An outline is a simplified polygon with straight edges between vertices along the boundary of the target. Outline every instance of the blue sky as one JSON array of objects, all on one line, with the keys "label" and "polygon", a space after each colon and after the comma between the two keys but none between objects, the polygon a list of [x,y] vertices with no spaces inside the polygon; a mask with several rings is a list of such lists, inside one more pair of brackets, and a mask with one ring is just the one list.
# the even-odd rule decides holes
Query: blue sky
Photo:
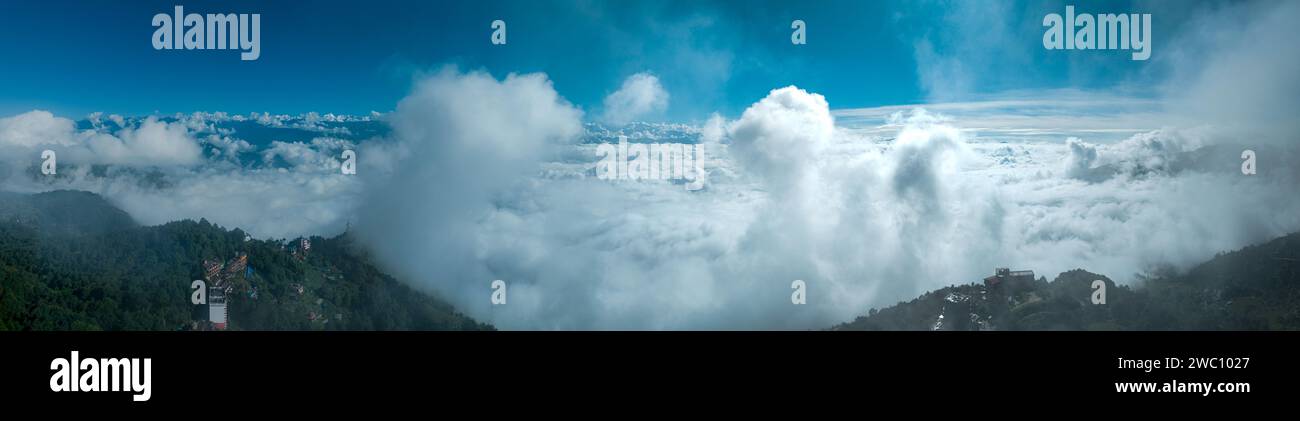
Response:
[{"label": "blue sky", "polygon": [[[378,1],[356,2],[328,1],[185,1],[186,13],[258,13],[262,14],[261,58],[247,63],[232,51],[155,51],[150,44],[152,15],[170,12],[176,1],[51,1],[0,3],[0,55],[8,59],[0,73],[0,115],[43,109],[74,117],[95,111],[132,115],[201,111],[300,113],[311,111],[356,114],[389,111],[410,89],[412,78],[449,64],[502,76],[511,72],[545,72],[559,93],[592,116],[600,110],[601,100],[631,74],[646,71],[657,75],[672,98],[664,118],[697,122],[715,111],[732,117],[773,88],[794,84],[826,96],[836,109],[967,99],[1000,92],[1067,88],[1142,91],[1147,82],[1160,79],[1161,42],[1178,29],[1183,11],[1205,6],[1201,3],[1081,2],[1080,11],[1136,12],[1160,9],[1155,29],[1156,53],[1150,62],[1133,62],[1117,51],[1062,54],[1041,48],[1043,14],[1063,12],[1065,2],[821,1]],[[510,42],[504,46],[489,45],[490,21],[505,19]],[[808,22],[808,45],[790,45],[791,20]]]}]

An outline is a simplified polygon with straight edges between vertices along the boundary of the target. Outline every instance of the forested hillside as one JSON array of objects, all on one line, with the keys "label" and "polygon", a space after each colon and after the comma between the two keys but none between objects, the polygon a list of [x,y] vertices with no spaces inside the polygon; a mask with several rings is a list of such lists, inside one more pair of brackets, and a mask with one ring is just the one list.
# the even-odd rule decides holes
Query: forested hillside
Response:
[{"label": "forested hillside", "polygon": [[58,191],[31,195],[6,193],[0,196],[0,330],[187,330],[195,327],[194,320],[202,318],[202,310],[190,302],[192,280],[204,279],[204,260],[226,262],[246,253],[247,268],[231,275],[228,295],[230,330],[439,330],[492,329],[461,314],[445,302],[410,288],[379,270],[357,252],[346,234],[335,238],[310,237],[310,251],[298,251],[299,240],[250,240],[240,229],[228,230],[204,221],[179,221],[157,226],[137,226],[126,214],[92,193]]},{"label": "forested hillside", "polygon": [[[1300,330],[1300,232],[1221,255],[1182,273],[1169,273],[1139,278],[1134,287],[1118,286],[1107,277],[1078,269],[1063,273],[1051,282],[1041,279],[1013,289],[1001,285],[969,284],[946,287],[885,309],[871,311],[851,322],[835,326],[837,330]],[[1092,283],[1101,279],[1107,284],[1105,305],[1092,304]]]}]

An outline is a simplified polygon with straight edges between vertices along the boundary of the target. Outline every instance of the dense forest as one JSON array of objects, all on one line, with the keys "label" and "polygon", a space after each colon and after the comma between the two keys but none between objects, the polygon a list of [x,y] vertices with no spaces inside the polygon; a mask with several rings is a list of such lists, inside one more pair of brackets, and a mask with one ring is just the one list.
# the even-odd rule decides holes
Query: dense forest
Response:
[{"label": "dense forest", "polygon": [[[1300,330],[1300,232],[1221,255],[1182,273],[1167,270],[1162,274],[1139,277],[1132,288],[1117,285],[1107,277],[1078,269],[1063,273],[1050,282],[1042,278],[1013,287],[980,283],[946,287],[885,309],[873,309],[866,315],[832,328],[837,330]],[[1092,303],[1092,284],[1096,279],[1106,283],[1106,303],[1098,305]]]},{"label": "dense forest", "polygon": [[465,316],[440,299],[412,289],[378,270],[352,243],[347,234],[332,238],[310,237],[310,250],[298,250],[299,240],[253,240],[240,230],[228,230],[205,221],[182,221],[156,226],[137,226],[128,215],[90,192],[58,191],[30,195],[0,193],[0,330],[190,330],[205,311],[190,303],[192,280],[204,279],[204,260],[224,262],[246,254],[248,267],[231,276],[229,284],[229,330],[469,330],[492,329]]}]

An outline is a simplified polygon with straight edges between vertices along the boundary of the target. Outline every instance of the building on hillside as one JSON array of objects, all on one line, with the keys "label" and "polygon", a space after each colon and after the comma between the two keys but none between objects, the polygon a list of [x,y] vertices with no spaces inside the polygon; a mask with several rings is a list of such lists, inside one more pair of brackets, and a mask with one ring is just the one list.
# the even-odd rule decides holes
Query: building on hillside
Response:
[{"label": "building on hillside", "polygon": [[238,274],[246,268],[248,263],[248,257],[246,253],[239,253],[236,257],[230,260],[226,265],[225,270],[229,277]]},{"label": "building on hillside", "polygon": [[306,238],[301,238],[303,239],[299,239],[297,246],[290,254],[295,258],[301,260],[305,260],[311,248],[311,244],[310,240]]},{"label": "building on hillside", "polygon": [[984,278],[984,285],[990,289],[1017,290],[1031,286],[1035,279],[1035,273],[1031,270],[1012,271],[1008,268],[995,268],[995,275]]},{"label": "building on hillside", "polygon": [[211,285],[219,276],[224,265],[220,261],[207,260],[205,259],[202,264],[204,269],[205,279]]},{"label": "building on hillside", "polygon": [[219,287],[210,287],[208,291],[208,320],[216,330],[226,330],[228,321],[227,317],[226,294],[225,290]]}]

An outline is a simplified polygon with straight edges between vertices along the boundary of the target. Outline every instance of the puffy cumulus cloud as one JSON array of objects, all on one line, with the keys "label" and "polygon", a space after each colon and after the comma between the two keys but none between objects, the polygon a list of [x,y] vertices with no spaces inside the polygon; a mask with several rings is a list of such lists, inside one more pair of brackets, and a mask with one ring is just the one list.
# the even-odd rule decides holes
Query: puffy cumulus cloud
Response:
[{"label": "puffy cumulus cloud", "polygon": [[[202,159],[202,149],[199,142],[183,122],[164,122],[152,117],[145,119],[137,125],[126,125],[113,134],[102,127],[96,129],[77,131],[75,122],[69,119],[55,116],[49,112],[37,110],[11,117],[0,119],[0,148],[6,150],[8,156],[22,159],[40,150],[49,149],[59,154],[61,162],[80,164],[110,164],[134,166],[181,166],[198,164]],[[100,117],[92,115],[94,121]]]},{"label": "puffy cumulus cloud", "polygon": [[791,86],[772,91],[768,96],[746,109],[740,118],[730,128],[733,150],[739,162],[750,169],[752,173],[768,179],[782,189],[800,187],[808,175],[805,171],[814,159],[829,142],[834,129],[834,121],[830,114],[828,105],[824,97]]},{"label": "puffy cumulus cloud", "polygon": [[202,151],[197,140],[192,136],[189,130],[184,124],[162,122],[150,116],[137,127],[127,127],[119,131],[117,136],[99,135],[89,137],[89,146],[93,155],[102,163],[156,166],[181,165],[191,165],[199,162],[202,157]]},{"label": "puffy cumulus cloud", "polygon": [[[596,162],[591,145],[571,143],[579,116],[540,76],[512,76],[500,81],[485,74],[446,71],[420,83],[392,115],[396,139],[409,151],[364,199],[356,229],[386,267],[419,286],[440,293],[473,316],[507,329],[583,329],[816,328],[847,320],[869,308],[984,272],[993,251],[962,249],[971,244],[997,244],[1003,213],[991,190],[955,174],[966,167],[966,140],[960,131],[916,112],[897,141],[859,138],[836,128],[824,97],[792,87],[775,90],[732,122],[715,117],[693,134],[708,147],[710,188],[693,192],[667,182],[613,182],[581,176]],[[795,278],[807,281],[810,305],[792,306],[790,285]],[[507,280],[508,305],[490,305],[491,281]],[[525,109],[551,118],[515,120]],[[516,121],[507,134],[496,126],[503,120]]]},{"label": "puffy cumulus cloud", "polygon": [[706,122],[700,131],[700,141],[707,143],[719,143],[726,134],[726,119],[719,114],[713,113]]},{"label": "puffy cumulus cloud", "polygon": [[1090,179],[1098,154],[1096,145],[1085,142],[1076,137],[1070,137],[1066,139],[1066,146],[1068,150],[1067,158],[1064,162],[1064,171],[1067,176],[1080,179]]},{"label": "puffy cumulus cloud", "polygon": [[1068,177],[1091,182],[1102,181],[1115,176],[1138,177],[1152,175],[1171,175],[1179,172],[1193,170],[1225,172],[1236,168],[1235,155],[1220,146],[1226,141],[1214,141],[1220,131],[1202,128],[1190,129],[1164,128],[1135,134],[1124,140],[1112,143],[1090,143],[1075,137],[1066,138],[1066,156],[1064,162],[1064,174]]},{"label": "puffy cumulus cloud", "polygon": [[75,124],[72,120],[57,117],[48,111],[34,110],[29,112],[6,118],[0,118],[0,146],[31,148],[43,145],[50,145],[69,146],[74,144]]},{"label": "puffy cumulus cloud", "polygon": [[[1030,269],[1049,277],[1080,266],[1130,284],[1140,273],[1164,267],[1187,268],[1216,254],[1300,229],[1300,201],[1287,193],[1296,179],[1292,166],[1276,166],[1268,177],[1242,177],[1210,139],[1216,132],[1171,128],[1142,132],[1119,142],[1043,141],[1011,137],[981,138],[962,128],[962,120],[916,110],[892,116],[893,134],[876,137],[838,126],[820,96],[792,88],[782,88],[751,106],[734,122],[713,119],[699,130],[700,141],[709,140],[713,181],[707,191],[692,193],[653,183],[611,183],[574,177],[524,183],[498,196],[497,207],[480,214],[476,278],[463,306],[505,328],[820,328],[945,285],[976,281],[999,265]],[[489,279],[510,280],[512,304],[492,309],[487,299]],[[790,305],[790,281],[807,281],[809,305]]]},{"label": "puffy cumulus cloud", "polygon": [[943,201],[945,193],[943,180],[955,176],[960,156],[966,153],[964,138],[958,129],[942,122],[922,109],[917,109],[907,120],[896,137],[887,162],[891,174],[890,181],[895,195],[912,203],[918,211],[926,213],[934,211],[937,204]]},{"label": "puffy cumulus cloud", "polygon": [[[822,327],[852,318],[869,308],[909,297],[960,278],[961,273],[983,273],[982,264],[997,251],[989,247],[962,248],[972,243],[997,244],[1004,215],[992,189],[958,175],[970,166],[966,135],[937,116],[919,110],[895,117],[900,128],[893,138],[862,137],[836,126],[824,98],[792,87],[777,90],[745,111],[729,128],[730,151],[742,170],[742,177],[714,190],[752,190],[757,198],[744,203],[748,216],[727,222],[731,227],[718,231],[741,233],[713,265],[718,289],[728,291],[717,311],[703,319],[717,325],[746,328],[799,328]],[[808,306],[790,305],[790,282],[803,279],[808,286]]]},{"label": "puffy cumulus cloud", "polygon": [[[544,74],[510,75],[501,81],[483,72],[463,73],[451,67],[418,82],[411,93],[401,101],[390,118],[394,138],[407,153],[394,164],[391,176],[366,178],[371,185],[359,215],[358,232],[390,268],[423,286],[447,295],[479,317],[492,319],[481,293],[514,261],[536,259],[538,254],[553,251],[528,242],[528,230],[544,229],[520,223],[511,229],[491,228],[491,223],[511,223],[513,206],[528,207],[529,202],[519,202],[513,189],[537,173],[550,147],[574,144],[582,129],[581,112],[558,95]],[[529,308],[527,287],[521,285],[511,292],[517,304],[509,309]],[[546,297],[539,293],[531,300],[538,302]]]},{"label": "puffy cumulus cloud", "polygon": [[730,151],[744,177],[753,180],[753,189],[764,194],[749,208],[751,224],[735,228],[743,233],[717,267],[720,288],[736,295],[727,302],[728,311],[721,319],[738,327],[754,327],[766,324],[774,327],[797,328],[818,317],[818,312],[789,312],[795,308],[789,301],[790,285],[796,279],[807,281],[809,298],[815,302],[834,296],[829,291],[850,292],[853,288],[829,288],[825,271],[857,266],[858,258],[828,264],[830,259],[846,255],[832,248],[829,238],[838,235],[832,230],[841,222],[841,187],[828,171],[827,151],[836,130],[825,97],[791,86],[771,91],[768,96],[747,108],[738,120],[729,125]]},{"label": "puffy cumulus cloud", "polygon": [[204,146],[207,148],[207,155],[212,158],[235,162],[239,162],[240,158],[242,154],[254,151],[256,148],[246,140],[213,134],[203,139]]},{"label": "puffy cumulus cloud", "polygon": [[1139,174],[1150,172],[1159,172],[1164,173],[1182,170],[1181,159],[1186,154],[1204,147],[1207,142],[1195,132],[1181,131],[1170,129],[1162,129],[1137,134],[1108,148],[1116,158],[1112,160],[1120,173]]},{"label": "puffy cumulus cloud", "polygon": [[625,79],[620,88],[604,98],[604,110],[602,118],[607,124],[622,125],[643,117],[664,111],[667,107],[669,99],[669,94],[662,86],[657,76],[644,72],[631,75]]},{"label": "puffy cumulus cloud", "polygon": [[[558,95],[544,74],[510,75],[500,82],[485,72],[462,73],[449,68],[417,83],[412,94],[400,101],[391,121],[396,138],[417,148],[432,149],[450,154],[438,159],[439,164],[455,165],[465,159],[484,160],[528,161],[537,159],[537,153],[549,143],[567,143],[575,139],[581,130],[581,112]],[[479,174],[512,172],[508,167],[479,170]]]},{"label": "puffy cumulus cloud", "polygon": [[[564,329],[734,327],[741,321],[719,316],[743,314],[740,304],[750,293],[729,296],[744,283],[714,278],[723,257],[744,232],[743,221],[753,216],[746,207],[758,197],[751,188],[726,186],[716,194],[696,194],[668,182],[618,183],[581,177],[596,161],[591,146],[575,142],[580,132],[580,113],[560,98],[543,75],[509,76],[499,81],[486,74],[445,71],[419,83],[393,114],[394,136],[409,153],[398,162],[391,178],[375,179],[380,185],[365,198],[356,230],[387,267],[420,286],[441,293],[470,314],[504,328]],[[489,285],[495,279],[508,281],[508,305],[490,306]],[[722,137],[722,119],[714,119],[713,137]],[[775,297],[785,295],[786,286],[777,285]],[[556,172],[573,176],[545,176]]]}]

